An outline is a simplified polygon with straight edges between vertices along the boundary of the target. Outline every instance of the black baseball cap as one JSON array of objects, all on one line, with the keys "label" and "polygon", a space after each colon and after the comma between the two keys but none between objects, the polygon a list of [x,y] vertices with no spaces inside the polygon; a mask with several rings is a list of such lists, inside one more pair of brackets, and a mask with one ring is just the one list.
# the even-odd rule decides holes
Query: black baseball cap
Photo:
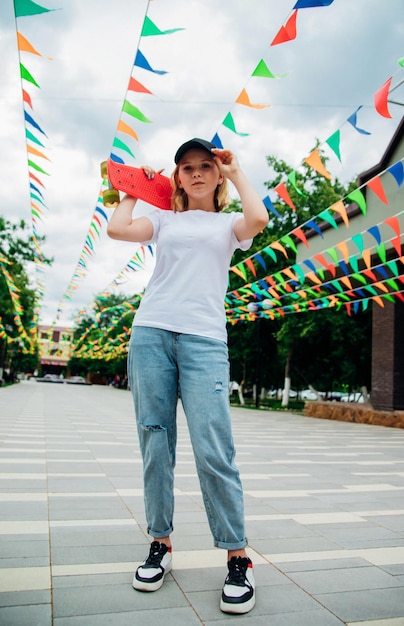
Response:
[{"label": "black baseball cap", "polygon": [[210,153],[212,149],[217,148],[214,144],[206,140],[199,138],[193,138],[180,146],[177,151],[174,158],[175,163],[178,164],[183,155],[189,150],[192,149],[200,148],[204,149]]}]

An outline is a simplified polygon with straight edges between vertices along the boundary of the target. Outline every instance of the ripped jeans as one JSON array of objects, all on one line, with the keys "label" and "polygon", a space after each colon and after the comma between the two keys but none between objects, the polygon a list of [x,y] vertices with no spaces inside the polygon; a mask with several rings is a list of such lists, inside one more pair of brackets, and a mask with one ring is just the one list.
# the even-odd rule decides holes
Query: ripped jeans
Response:
[{"label": "ripped jeans", "polygon": [[179,392],[186,417],[202,494],[208,520],[215,546],[230,550],[237,550],[248,545],[245,537],[243,492],[238,470],[234,462],[235,452],[232,433],[228,391],[229,383],[228,349],[226,343],[214,339],[147,327],[133,326],[128,357],[128,377],[134,401],[140,447],[143,460],[144,496],[148,531],[153,537],[160,538],[170,535],[173,529],[174,501],[174,474],[177,434],[176,415]]}]

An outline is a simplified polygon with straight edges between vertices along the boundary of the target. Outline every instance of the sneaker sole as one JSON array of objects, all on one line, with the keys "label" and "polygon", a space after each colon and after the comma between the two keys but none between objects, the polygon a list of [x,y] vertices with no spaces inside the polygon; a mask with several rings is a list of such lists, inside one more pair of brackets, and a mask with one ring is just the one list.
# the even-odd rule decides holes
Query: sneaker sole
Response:
[{"label": "sneaker sole", "polygon": [[150,592],[156,591],[162,587],[164,580],[166,574],[171,571],[171,567],[168,567],[163,574],[161,579],[152,583],[148,583],[147,581],[140,581],[134,577],[132,585],[133,588],[139,591]]},{"label": "sneaker sole", "polygon": [[255,595],[246,602],[242,603],[227,603],[221,600],[220,604],[220,608],[222,612],[234,614],[242,614],[247,613],[253,609],[255,605]]}]

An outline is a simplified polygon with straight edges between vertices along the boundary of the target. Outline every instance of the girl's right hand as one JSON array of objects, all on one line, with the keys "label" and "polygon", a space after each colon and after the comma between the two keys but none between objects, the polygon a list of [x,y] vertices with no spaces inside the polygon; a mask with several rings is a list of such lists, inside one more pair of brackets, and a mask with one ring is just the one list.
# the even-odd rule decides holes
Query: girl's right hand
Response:
[{"label": "girl's right hand", "polygon": [[156,173],[161,174],[164,170],[164,168],[157,171],[157,172],[151,167],[147,165],[142,165],[141,168],[149,180],[154,178],[154,177]]}]

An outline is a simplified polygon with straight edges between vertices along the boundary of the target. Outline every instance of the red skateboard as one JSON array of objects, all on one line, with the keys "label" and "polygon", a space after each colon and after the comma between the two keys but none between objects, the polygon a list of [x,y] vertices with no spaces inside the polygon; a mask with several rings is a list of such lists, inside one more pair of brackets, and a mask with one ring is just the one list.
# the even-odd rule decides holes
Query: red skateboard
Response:
[{"label": "red skateboard", "polygon": [[165,210],[170,210],[171,206],[172,186],[169,178],[158,173],[155,174],[153,179],[148,179],[142,169],[121,164],[114,161],[110,159],[101,163],[101,176],[108,181],[108,189],[103,190],[103,204],[108,208],[115,208],[120,202],[119,190],[131,196]]}]

